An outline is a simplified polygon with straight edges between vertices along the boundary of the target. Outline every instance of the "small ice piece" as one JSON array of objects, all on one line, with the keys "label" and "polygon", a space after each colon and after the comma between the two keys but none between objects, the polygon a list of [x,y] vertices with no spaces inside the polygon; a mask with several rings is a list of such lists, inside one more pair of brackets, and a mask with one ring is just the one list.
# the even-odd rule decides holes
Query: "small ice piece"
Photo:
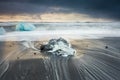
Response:
[{"label": "small ice piece", "polygon": [[60,56],[66,57],[70,55],[74,55],[76,52],[76,50],[72,48],[70,43],[68,43],[65,39],[61,38],[57,39],[53,39],[49,40],[48,44],[44,45],[43,44],[40,48],[41,52],[43,52],[53,54]]},{"label": "small ice piece", "polygon": [[6,32],[4,28],[2,27],[0,27],[0,35],[4,35]]},{"label": "small ice piece", "polygon": [[36,28],[33,24],[27,23],[21,22],[23,23],[18,23],[16,26],[16,30],[19,31],[32,31],[36,29]]}]

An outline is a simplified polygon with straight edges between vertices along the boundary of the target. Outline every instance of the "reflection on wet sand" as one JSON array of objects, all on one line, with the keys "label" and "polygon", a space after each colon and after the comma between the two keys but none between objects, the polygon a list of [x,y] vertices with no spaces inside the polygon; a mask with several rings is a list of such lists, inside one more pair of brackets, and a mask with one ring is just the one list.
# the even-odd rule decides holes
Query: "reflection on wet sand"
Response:
[{"label": "reflection on wet sand", "polygon": [[[70,56],[66,58],[64,57],[60,57],[51,55],[47,56],[42,53],[28,49],[23,46],[18,43],[20,42],[1,42],[0,49],[1,49],[1,53],[0,55],[3,56],[4,60],[8,62],[9,62],[9,67],[6,72],[2,75],[0,80],[119,80],[120,76],[120,52],[119,48],[120,46],[117,44],[120,44],[119,39],[120,38],[114,38],[108,39],[110,38],[104,38],[106,39],[92,40],[71,40],[72,46],[73,48],[77,50],[77,52],[75,56]],[[44,42],[36,41],[35,43],[35,47],[39,49],[41,43],[42,44]],[[11,52],[11,54],[9,57],[5,58],[6,56],[10,54]],[[0,66],[1,68],[1,64]]]}]

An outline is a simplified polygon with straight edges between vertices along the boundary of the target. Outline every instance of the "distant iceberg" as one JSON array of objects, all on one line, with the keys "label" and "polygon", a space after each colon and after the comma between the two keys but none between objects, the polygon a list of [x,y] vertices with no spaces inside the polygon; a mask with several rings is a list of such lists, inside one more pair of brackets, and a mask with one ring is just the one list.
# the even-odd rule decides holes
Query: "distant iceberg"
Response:
[{"label": "distant iceberg", "polygon": [[16,26],[16,31],[32,31],[36,29],[36,28],[33,24],[27,23],[21,22],[23,23],[18,23]]},{"label": "distant iceberg", "polygon": [[0,27],[0,35],[4,35],[6,32],[4,28],[2,27]]}]

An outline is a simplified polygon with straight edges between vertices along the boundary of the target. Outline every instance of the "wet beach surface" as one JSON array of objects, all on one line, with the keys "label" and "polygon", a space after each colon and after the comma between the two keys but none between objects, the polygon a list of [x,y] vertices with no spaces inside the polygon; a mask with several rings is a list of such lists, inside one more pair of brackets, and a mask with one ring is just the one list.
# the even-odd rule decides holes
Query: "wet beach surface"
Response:
[{"label": "wet beach surface", "polygon": [[[1,76],[0,80],[119,80],[120,78],[120,38],[102,38],[104,39],[100,39],[80,40],[71,40],[71,45],[72,43],[73,48],[77,50],[77,52],[75,56],[71,56],[66,58],[65,57],[51,56],[42,55],[42,53],[27,49],[23,46],[18,43],[20,42],[0,42],[0,51],[1,49],[0,58],[0,63],[1,61],[0,67],[1,73],[3,72],[5,73]],[[39,48],[39,44],[43,43],[39,41],[35,43],[37,48]],[[10,54],[12,54],[10,56],[6,57],[6,56]]]}]

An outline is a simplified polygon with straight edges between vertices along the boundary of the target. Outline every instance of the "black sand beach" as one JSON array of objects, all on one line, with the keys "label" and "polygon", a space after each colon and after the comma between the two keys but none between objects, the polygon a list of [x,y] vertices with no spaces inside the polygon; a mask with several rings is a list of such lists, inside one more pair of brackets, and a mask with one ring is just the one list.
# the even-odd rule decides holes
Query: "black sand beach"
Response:
[{"label": "black sand beach", "polygon": [[[3,58],[11,52],[14,52],[14,54],[13,54],[4,60],[4,62],[8,62],[6,64],[10,64],[8,65],[9,67],[8,68],[1,77],[0,80],[119,80],[120,78],[120,44],[119,46],[120,42],[119,43],[120,38],[114,38],[116,37],[112,38],[95,39],[83,40],[71,40],[72,45],[77,51],[76,55],[74,56],[66,57],[68,58],[53,56],[45,56],[38,52],[34,52],[34,51],[28,49],[24,49],[24,47],[20,45],[19,46],[19,42],[0,42],[0,46],[1,54],[0,54]],[[18,54],[15,52],[19,52]],[[5,64],[2,64],[1,64],[1,66]],[[5,68],[1,69],[4,70]],[[39,47],[38,44],[37,47]]]}]

